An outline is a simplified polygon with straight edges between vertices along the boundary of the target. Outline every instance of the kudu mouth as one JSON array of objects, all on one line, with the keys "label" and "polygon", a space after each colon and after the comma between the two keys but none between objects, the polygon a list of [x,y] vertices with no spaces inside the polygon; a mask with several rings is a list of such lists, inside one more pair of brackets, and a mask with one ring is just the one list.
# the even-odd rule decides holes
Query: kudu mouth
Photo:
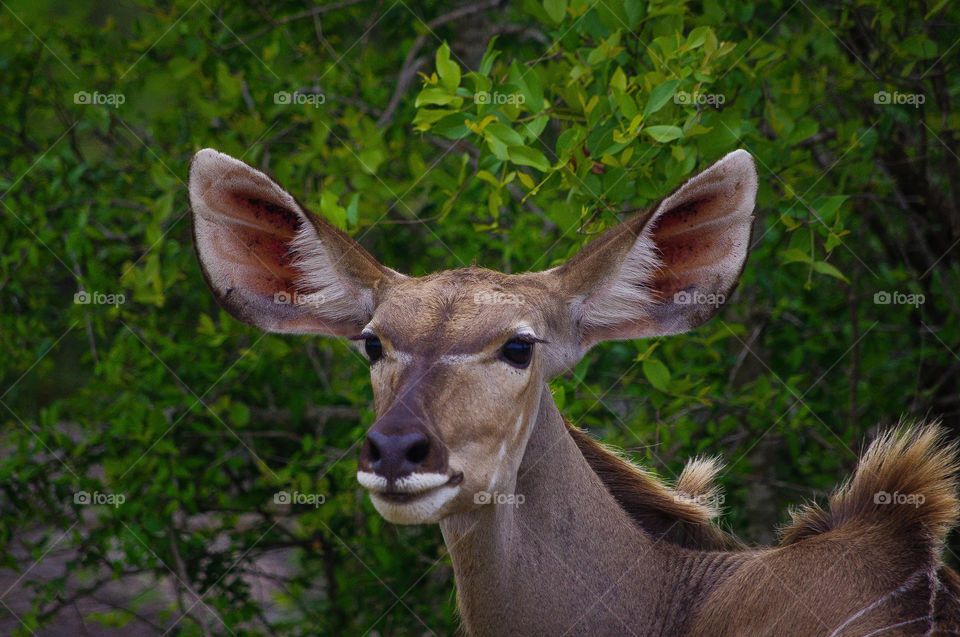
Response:
[{"label": "kudu mouth", "polygon": [[448,505],[459,493],[464,474],[450,466],[448,449],[436,425],[420,405],[415,391],[406,391],[370,426],[360,453],[357,477],[359,482],[370,494],[371,502],[384,518],[394,523],[419,524],[439,521]]},{"label": "kudu mouth", "polygon": [[448,473],[413,473],[394,480],[389,480],[383,476],[376,473],[360,470],[357,475],[359,483],[372,494],[394,503],[401,503],[409,502],[440,487],[451,487],[458,486],[463,480],[463,473],[459,471]]},{"label": "kudu mouth", "polygon": [[373,507],[388,521],[399,524],[422,524],[439,522],[447,506],[458,494],[464,477],[462,472],[444,473],[413,473],[394,480],[389,480],[376,473],[360,470],[357,475],[359,483],[368,490]]}]

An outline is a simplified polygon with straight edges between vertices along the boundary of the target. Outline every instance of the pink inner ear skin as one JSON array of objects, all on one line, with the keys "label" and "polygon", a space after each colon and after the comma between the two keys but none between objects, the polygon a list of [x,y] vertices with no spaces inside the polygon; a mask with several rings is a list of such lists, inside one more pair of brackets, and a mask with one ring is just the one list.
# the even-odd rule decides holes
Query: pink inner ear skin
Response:
[{"label": "pink inner ear skin", "polygon": [[286,241],[291,241],[300,227],[301,221],[297,213],[284,206],[265,200],[256,196],[242,193],[229,193],[230,204],[226,209],[234,211],[233,220],[237,223],[248,227],[255,228]]},{"label": "pink inner ear skin", "polygon": [[674,234],[684,232],[701,224],[705,209],[711,203],[707,200],[689,202],[665,214],[658,219],[654,235],[668,237]]},{"label": "pink inner ear skin", "polygon": [[708,197],[686,203],[661,215],[656,221],[652,234],[663,267],[654,276],[650,286],[657,291],[659,299],[668,300],[677,292],[694,288],[706,294],[719,292],[723,284],[723,277],[718,268],[736,247],[730,230],[738,221],[737,217],[726,214],[728,210],[720,197]]},{"label": "pink inner ear skin", "polygon": [[300,227],[302,221],[295,212],[276,204],[249,196],[244,202],[251,211],[254,217],[262,227],[270,229],[286,240],[291,240]]},{"label": "pink inner ear skin", "polygon": [[225,209],[232,211],[231,217],[222,220],[218,229],[209,235],[216,255],[222,262],[232,263],[237,270],[246,271],[250,288],[265,293],[271,290],[289,291],[295,290],[294,281],[299,273],[291,265],[292,257],[288,246],[301,222],[296,213],[281,205],[242,193],[229,193],[231,205]]}]

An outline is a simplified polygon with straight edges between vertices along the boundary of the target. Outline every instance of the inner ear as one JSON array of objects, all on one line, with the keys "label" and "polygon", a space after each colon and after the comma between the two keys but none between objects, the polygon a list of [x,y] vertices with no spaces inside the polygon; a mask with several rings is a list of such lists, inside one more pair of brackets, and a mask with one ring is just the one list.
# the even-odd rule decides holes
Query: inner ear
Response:
[{"label": "inner ear", "polygon": [[[701,198],[683,202],[673,208],[668,199],[661,206],[665,211],[651,220],[651,226],[647,235],[655,248],[659,263],[652,273],[647,285],[658,300],[653,308],[666,308],[687,296],[692,304],[701,296],[713,296],[721,305],[735,285],[744,266],[752,225],[752,217],[745,218],[729,213],[729,204],[721,193],[707,193]],[[709,299],[700,299],[708,304]]]},{"label": "inner ear", "polygon": [[584,349],[601,340],[646,337],[680,333],[700,325],[714,314],[732,292],[744,265],[749,247],[757,185],[757,177],[752,157],[746,151],[734,151],[688,181],[651,210],[612,229],[588,245],[555,272],[565,293],[580,334],[580,346]]},{"label": "inner ear", "polygon": [[391,279],[400,275],[382,266],[352,239],[324,220],[311,214],[291,195],[265,174],[240,161],[211,149],[198,152],[191,164],[189,188],[196,250],[206,279],[222,306],[239,320],[270,331],[340,335],[354,334],[371,318],[377,293]]},{"label": "inner ear", "polygon": [[[221,214],[215,220],[198,216],[196,220],[197,231],[209,252],[210,261],[205,264],[212,270],[230,269],[236,275],[241,275],[241,271],[249,271],[244,278],[249,291],[265,295],[284,292],[292,294],[298,291],[296,280],[302,275],[293,265],[292,243],[304,222],[290,209],[263,199],[261,193],[212,191],[203,198],[212,210],[231,210],[234,214],[229,216]],[[203,232],[207,224],[216,225],[215,231]]]}]

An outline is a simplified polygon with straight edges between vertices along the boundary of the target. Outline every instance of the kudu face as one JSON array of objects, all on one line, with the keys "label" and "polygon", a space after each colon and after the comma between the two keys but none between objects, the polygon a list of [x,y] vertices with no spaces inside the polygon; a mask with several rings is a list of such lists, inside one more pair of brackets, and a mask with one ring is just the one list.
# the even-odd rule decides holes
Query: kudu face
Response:
[{"label": "kudu face", "polygon": [[473,267],[418,279],[399,279],[387,292],[361,333],[360,347],[370,359],[376,417],[361,451],[358,479],[369,490],[375,507],[390,521],[413,523],[438,521],[448,513],[472,508],[478,492],[508,492],[534,419],[549,364],[547,348],[558,340],[557,317],[551,315],[544,283],[530,275],[510,276]]},{"label": "kudu face", "polygon": [[476,495],[481,492],[511,492],[548,379],[573,366],[596,341],[676,334],[697,326],[714,314],[734,287],[746,257],[757,184],[752,158],[742,150],[728,155],[649,210],[598,237],[562,266],[543,272],[507,275],[475,267],[410,278],[381,265],[348,236],[311,214],[268,176],[229,156],[207,149],[196,154],[189,173],[196,248],[205,276],[220,303],[239,320],[273,332],[333,334],[353,338],[370,361],[376,416],[361,450],[358,477],[378,511],[392,523],[428,523],[487,504]]}]

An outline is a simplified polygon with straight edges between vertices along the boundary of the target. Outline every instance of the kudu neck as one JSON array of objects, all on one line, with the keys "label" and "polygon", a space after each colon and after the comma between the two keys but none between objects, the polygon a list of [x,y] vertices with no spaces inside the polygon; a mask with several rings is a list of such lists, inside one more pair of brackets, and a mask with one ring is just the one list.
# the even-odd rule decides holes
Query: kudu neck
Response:
[{"label": "kudu neck", "polygon": [[569,634],[606,634],[624,631],[622,622],[631,627],[650,626],[653,633],[677,627],[678,604],[684,606],[682,591],[697,554],[655,539],[635,524],[609,493],[572,440],[548,388],[544,387],[537,417],[518,472],[512,504],[495,504],[444,519],[440,524],[454,567],[461,614],[469,634],[562,634],[574,625]]}]

